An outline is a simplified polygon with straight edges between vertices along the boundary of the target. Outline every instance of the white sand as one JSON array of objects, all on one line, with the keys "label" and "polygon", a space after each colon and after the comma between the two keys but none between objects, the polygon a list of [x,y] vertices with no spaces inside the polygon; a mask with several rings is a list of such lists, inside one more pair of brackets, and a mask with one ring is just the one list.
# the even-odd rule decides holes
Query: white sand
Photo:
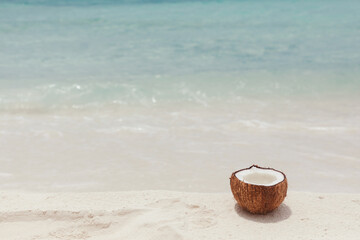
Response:
[{"label": "white sand", "polygon": [[265,216],[251,215],[239,209],[230,193],[216,193],[212,194],[159,191],[143,191],[139,192],[76,193],[52,193],[42,194],[5,192],[0,194],[0,239],[12,240],[63,239],[69,240],[80,239],[102,240],[139,239],[164,239],[168,240],[177,239],[278,239],[359,239],[360,229],[360,194],[324,194],[289,192],[285,201],[277,210]]}]

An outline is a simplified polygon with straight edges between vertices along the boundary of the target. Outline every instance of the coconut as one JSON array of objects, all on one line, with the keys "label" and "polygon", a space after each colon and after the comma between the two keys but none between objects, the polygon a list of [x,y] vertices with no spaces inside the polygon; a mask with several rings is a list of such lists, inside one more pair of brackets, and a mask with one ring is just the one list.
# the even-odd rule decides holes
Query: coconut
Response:
[{"label": "coconut", "polygon": [[270,168],[265,168],[254,165],[250,167],[233,172],[230,178],[230,186],[235,199],[242,208],[254,214],[265,214],[274,210],[282,203],[287,193],[287,181],[286,176],[283,172]]}]

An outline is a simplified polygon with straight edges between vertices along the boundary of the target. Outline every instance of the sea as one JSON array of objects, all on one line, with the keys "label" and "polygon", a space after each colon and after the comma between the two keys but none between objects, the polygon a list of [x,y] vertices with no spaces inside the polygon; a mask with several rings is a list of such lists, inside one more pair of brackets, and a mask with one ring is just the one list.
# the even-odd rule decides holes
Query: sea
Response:
[{"label": "sea", "polygon": [[282,170],[287,176],[290,190],[296,191],[360,193],[360,0],[336,0],[243,0],[239,1],[129,0],[0,0],[0,190],[52,192],[67,191],[96,191],[167,190],[198,192],[230,192],[229,179],[232,172],[255,164]]}]

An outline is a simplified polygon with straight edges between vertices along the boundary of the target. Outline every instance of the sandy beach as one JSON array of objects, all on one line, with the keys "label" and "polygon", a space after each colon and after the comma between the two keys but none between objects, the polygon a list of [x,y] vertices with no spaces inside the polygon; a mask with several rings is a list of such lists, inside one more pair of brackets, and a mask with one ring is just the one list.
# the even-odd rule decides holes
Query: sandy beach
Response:
[{"label": "sandy beach", "polygon": [[26,193],[4,192],[0,193],[0,238],[10,240],[67,239],[65,240],[86,239],[97,240],[142,239],[265,239],[357,239],[360,231],[360,194],[324,194],[297,192],[289,192],[287,198],[278,209],[267,215],[252,215],[239,208],[230,192],[226,193],[193,193],[162,191],[136,191],[132,192],[80,193]]},{"label": "sandy beach", "polygon": [[[360,1],[297,1],[117,0],[0,0],[0,240],[251,240],[255,239],[300,240],[360,240]],[[264,210],[274,205],[268,199],[275,197],[274,203],[280,203],[288,189],[287,196],[279,208],[266,215],[253,215],[241,209],[232,195],[229,184],[230,173],[253,165],[273,168],[286,174],[286,178],[277,174],[240,174],[245,182],[276,187],[265,198],[256,187],[245,187],[251,195],[258,194],[249,201],[262,200]]]}]

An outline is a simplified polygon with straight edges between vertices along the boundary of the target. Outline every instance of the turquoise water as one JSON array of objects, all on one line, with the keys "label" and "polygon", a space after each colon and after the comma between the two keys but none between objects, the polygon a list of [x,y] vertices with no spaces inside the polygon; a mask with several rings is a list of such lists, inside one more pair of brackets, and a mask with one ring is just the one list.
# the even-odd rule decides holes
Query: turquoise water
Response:
[{"label": "turquoise water", "polygon": [[282,170],[288,175],[289,189],[320,192],[360,192],[360,1],[286,1],[264,0],[242,1],[164,1],[27,0],[0,1],[0,189],[47,191],[107,191],[157,189],[215,192],[229,192],[228,178],[233,171],[256,164]]},{"label": "turquoise water", "polygon": [[360,1],[84,1],[0,1],[0,109],[67,108],[76,105],[77,107],[134,104],[146,105],[176,102],[205,103],[233,101],[249,97],[274,97],[338,95],[343,96],[360,94],[360,28]]}]

